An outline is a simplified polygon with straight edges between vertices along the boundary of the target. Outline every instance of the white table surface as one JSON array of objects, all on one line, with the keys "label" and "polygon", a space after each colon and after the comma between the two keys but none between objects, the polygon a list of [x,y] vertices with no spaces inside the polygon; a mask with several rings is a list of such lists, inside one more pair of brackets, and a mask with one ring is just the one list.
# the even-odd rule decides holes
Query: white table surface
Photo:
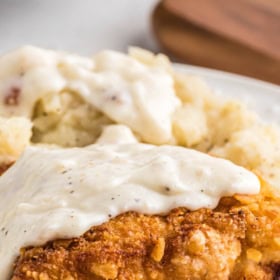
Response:
[{"label": "white table surface", "polygon": [[157,0],[0,0],[0,53],[2,53],[26,44],[32,44],[37,46],[55,49],[61,49],[88,55],[100,50],[109,48],[122,51],[126,51],[128,45],[136,45],[156,51],[157,49],[150,27],[150,14]]}]

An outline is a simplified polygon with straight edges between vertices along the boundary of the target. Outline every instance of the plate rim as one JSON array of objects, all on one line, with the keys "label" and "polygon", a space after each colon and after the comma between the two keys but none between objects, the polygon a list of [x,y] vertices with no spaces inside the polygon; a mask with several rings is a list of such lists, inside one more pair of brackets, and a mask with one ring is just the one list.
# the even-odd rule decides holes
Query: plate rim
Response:
[{"label": "plate rim", "polygon": [[250,85],[255,87],[255,86],[264,88],[264,90],[275,91],[279,91],[279,95],[280,93],[280,85],[257,79],[242,75],[225,71],[199,66],[189,64],[179,63],[173,63],[175,69],[182,70],[194,71],[194,74],[204,74],[209,77],[214,77],[219,79],[230,80],[235,83],[244,84]]}]

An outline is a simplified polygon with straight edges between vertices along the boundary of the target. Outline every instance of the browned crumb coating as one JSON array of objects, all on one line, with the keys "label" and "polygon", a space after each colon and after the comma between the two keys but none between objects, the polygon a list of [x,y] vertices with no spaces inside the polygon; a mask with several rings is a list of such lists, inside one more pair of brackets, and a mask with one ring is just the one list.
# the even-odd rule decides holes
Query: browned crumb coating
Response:
[{"label": "browned crumb coating", "polygon": [[57,240],[40,247],[31,248],[22,250],[21,254],[16,263],[12,280],[48,280],[59,279],[63,280],[116,279],[122,280],[135,279],[153,279],[160,280],[175,279],[179,280],[186,279],[194,280],[199,279],[218,280],[230,279],[235,280],[240,279],[253,280],[280,279],[280,215],[280,199],[278,194],[272,192],[269,187],[263,187],[260,196],[237,196],[233,198],[224,198],[214,211],[203,209],[191,212],[183,208],[174,209],[166,216],[150,216],[131,212],[125,213],[99,226],[93,227],[81,237],[67,240]]},{"label": "browned crumb coating", "polygon": [[12,163],[0,164],[0,175],[2,175],[5,171],[9,169],[9,168],[13,163],[14,162],[10,162]]}]

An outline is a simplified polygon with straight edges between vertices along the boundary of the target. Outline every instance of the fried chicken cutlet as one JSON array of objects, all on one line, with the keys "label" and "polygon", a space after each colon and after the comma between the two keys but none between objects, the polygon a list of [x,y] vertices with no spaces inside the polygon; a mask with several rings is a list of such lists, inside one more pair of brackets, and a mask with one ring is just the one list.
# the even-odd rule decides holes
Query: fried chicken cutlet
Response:
[{"label": "fried chicken cutlet", "polygon": [[184,208],[178,208],[173,210],[165,216],[154,215],[150,216],[133,212],[128,212],[120,215],[99,226],[92,227],[82,236],[70,239],[52,241],[43,246],[22,249],[20,256],[15,264],[12,280],[44,280],[63,279],[67,280],[110,279],[236,279],[280,279],[280,196],[278,191],[262,183],[261,194],[253,196],[239,195],[221,200],[217,208],[213,210],[203,209],[191,212]]},{"label": "fried chicken cutlet", "polygon": [[[235,100],[226,100],[214,95],[205,83],[198,78],[173,69],[166,57],[135,48],[127,55],[110,51],[101,52],[92,58],[84,58],[70,54],[29,47],[24,47],[0,59],[0,74],[1,92],[4,102],[0,102],[1,162],[8,164],[15,162],[13,167],[3,174],[0,184],[0,279],[44,280],[61,279],[68,280],[85,279],[279,279],[280,247],[279,194],[263,184],[261,195],[231,197],[235,193],[251,195],[259,192],[259,186],[253,178],[239,169],[202,159],[195,165],[193,152],[184,151],[176,145],[201,151],[216,157],[226,158],[239,165],[260,173],[265,180],[274,186],[280,186],[280,135],[279,128],[261,122],[255,114]],[[118,148],[119,143],[136,144],[130,148]],[[141,142],[158,146],[149,148],[141,146]],[[102,145],[103,151],[86,145]],[[120,187],[122,189],[120,199],[115,199]],[[52,144],[68,148],[62,150]],[[173,144],[166,148],[160,146]]]}]

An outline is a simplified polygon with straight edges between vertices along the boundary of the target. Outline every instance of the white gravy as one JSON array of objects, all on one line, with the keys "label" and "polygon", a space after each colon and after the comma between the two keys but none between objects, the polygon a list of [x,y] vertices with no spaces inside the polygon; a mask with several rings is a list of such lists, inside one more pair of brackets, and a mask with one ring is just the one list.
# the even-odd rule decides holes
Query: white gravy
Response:
[{"label": "white gravy", "polygon": [[[41,245],[50,240],[58,238],[68,238],[81,235],[93,225],[98,225],[117,215],[131,210],[147,214],[164,214],[176,207],[183,206],[193,210],[205,207],[212,209],[216,207],[221,197],[236,194],[255,194],[259,192],[260,186],[258,178],[252,173],[226,160],[213,157],[193,150],[175,146],[157,146],[137,143],[125,144],[136,141],[128,135],[123,143],[117,144],[101,144],[110,142],[112,133],[108,130],[100,143],[83,148],[59,149],[61,148],[28,147],[18,160],[0,179],[0,274],[2,279],[8,279],[12,269],[12,264],[18,254],[21,247]],[[110,129],[119,130],[115,126]]]},{"label": "white gravy", "polygon": [[133,132],[137,133],[144,142],[155,144],[164,144],[173,142],[172,133],[171,116],[180,102],[176,96],[171,75],[167,70],[157,66],[148,66],[124,54],[112,51],[103,51],[96,55],[92,59],[80,57],[76,55],[48,50],[27,46],[0,57],[0,114],[4,117],[18,116],[31,117],[36,102],[43,96],[49,93],[58,93],[64,90],[74,91],[88,103],[103,113],[111,120],[128,126]]}]

